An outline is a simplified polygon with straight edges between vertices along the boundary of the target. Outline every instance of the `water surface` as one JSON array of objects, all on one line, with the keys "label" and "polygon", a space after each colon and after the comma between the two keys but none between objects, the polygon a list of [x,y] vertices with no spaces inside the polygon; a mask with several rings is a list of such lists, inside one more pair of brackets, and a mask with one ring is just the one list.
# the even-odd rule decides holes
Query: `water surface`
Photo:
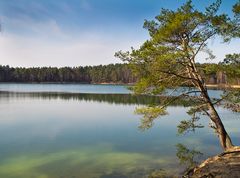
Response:
[{"label": "water surface", "polygon": [[120,93],[125,94],[130,92],[127,88],[127,86],[121,85],[113,85],[87,84],[42,84],[14,83],[4,83],[0,84],[0,91],[5,91],[24,92],[53,92],[82,93],[109,93],[107,94],[114,93]]},{"label": "water surface", "polygon": [[[146,177],[157,170],[165,174],[180,174],[184,169],[186,165],[180,165],[177,156],[177,149],[176,145],[180,143],[186,146],[190,149],[195,149],[200,151],[204,154],[198,158],[199,161],[221,152],[217,138],[213,131],[208,126],[208,121],[205,117],[200,122],[207,127],[198,130],[194,133],[189,133],[184,136],[178,136],[176,126],[179,124],[180,120],[190,118],[186,113],[187,109],[180,105],[172,106],[168,108],[169,115],[163,117],[156,121],[152,129],[143,132],[138,129],[140,122],[140,116],[133,114],[136,107],[154,102],[158,102],[156,98],[146,97],[139,97],[126,94],[97,94],[100,88],[96,87],[95,94],[64,93],[46,92],[42,93],[38,92],[0,92],[0,142],[0,177],[7,178],[105,178],[113,177],[118,178],[132,177],[137,178]],[[239,126],[239,114],[235,114],[222,108],[217,108],[235,144],[240,144],[238,124]],[[108,86],[117,91],[122,90],[122,86]],[[58,86],[63,88],[66,86]]]},{"label": "water surface", "polygon": [[[128,94],[133,92],[128,89],[130,87],[126,85],[116,85],[108,84],[104,85],[100,84],[46,84],[41,84],[21,83],[0,83],[0,91],[24,92],[52,92],[73,93],[90,93],[117,94]],[[215,98],[219,98],[219,96],[223,94],[223,90],[217,90],[209,89],[208,91],[210,96]],[[166,94],[167,93],[168,93],[172,95],[177,95],[180,93],[186,92],[187,88],[182,87],[178,90],[172,93],[172,90],[167,90]]]}]

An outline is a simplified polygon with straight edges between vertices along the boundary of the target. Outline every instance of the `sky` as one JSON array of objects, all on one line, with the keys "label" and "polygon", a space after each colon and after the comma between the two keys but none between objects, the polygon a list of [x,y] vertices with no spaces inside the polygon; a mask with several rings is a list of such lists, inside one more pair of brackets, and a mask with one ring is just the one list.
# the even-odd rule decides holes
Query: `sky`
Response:
[{"label": "sky", "polygon": [[[67,66],[78,66],[95,65],[115,63],[121,63],[120,59],[114,57],[114,53],[120,50],[126,51],[132,47],[137,48],[148,38],[148,32],[142,28],[144,19],[151,20],[159,13],[161,8],[175,9],[185,2],[185,0],[0,0],[0,21],[1,25],[0,42],[0,65],[6,65],[24,67],[31,67],[54,66],[58,67]],[[223,59],[226,52],[230,53],[239,52],[240,46],[240,40],[233,40],[229,45],[219,43],[219,39],[216,39],[210,42],[210,46],[217,58],[212,62],[217,62]],[[236,0],[224,0],[219,11],[231,14],[231,8]],[[193,0],[193,5],[203,11],[205,7],[213,2],[213,0]],[[201,60],[198,62],[207,62]]]}]

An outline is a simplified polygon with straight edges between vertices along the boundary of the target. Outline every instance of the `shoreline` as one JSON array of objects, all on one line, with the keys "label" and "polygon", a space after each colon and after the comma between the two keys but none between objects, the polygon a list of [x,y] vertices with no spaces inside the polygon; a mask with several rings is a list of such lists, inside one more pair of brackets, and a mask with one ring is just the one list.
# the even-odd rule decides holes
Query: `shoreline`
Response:
[{"label": "shoreline", "polygon": [[221,84],[207,84],[206,86],[209,88],[216,88],[225,89],[223,88],[232,89],[230,88],[235,89],[240,89],[240,85],[235,85]]},{"label": "shoreline", "polygon": [[[115,83],[111,82],[95,83],[79,82],[0,82],[0,84],[84,84],[101,85],[124,85],[131,86],[135,84],[133,83]],[[240,85],[236,85],[222,84],[206,84],[207,88],[218,88],[223,89],[225,88],[240,89]]]}]

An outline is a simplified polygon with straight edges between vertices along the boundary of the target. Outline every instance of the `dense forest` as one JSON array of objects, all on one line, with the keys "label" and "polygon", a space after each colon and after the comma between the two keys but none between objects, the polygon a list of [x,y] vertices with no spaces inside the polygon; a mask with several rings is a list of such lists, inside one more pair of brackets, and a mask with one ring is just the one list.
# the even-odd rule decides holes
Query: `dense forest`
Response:
[{"label": "dense forest", "polygon": [[[128,64],[108,64],[110,65],[105,65],[78,67],[63,67],[59,68],[53,67],[30,67],[32,68],[17,67],[15,68],[7,66],[0,66],[0,82],[13,82],[36,83],[72,83],[108,83],[125,84],[137,82],[137,78],[133,74]],[[221,64],[199,64],[202,69],[202,74],[208,84],[224,84],[228,83],[233,84],[240,85],[240,74],[226,74],[224,67],[227,65]]]},{"label": "dense forest", "polygon": [[0,66],[0,82],[52,82],[67,83],[71,82],[78,83],[132,83],[136,81],[136,78],[134,78],[130,69],[127,64],[110,64],[106,65],[79,67],[63,67],[59,68],[53,67],[41,67],[25,68],[19,67],[15,68],[7,66]]}]

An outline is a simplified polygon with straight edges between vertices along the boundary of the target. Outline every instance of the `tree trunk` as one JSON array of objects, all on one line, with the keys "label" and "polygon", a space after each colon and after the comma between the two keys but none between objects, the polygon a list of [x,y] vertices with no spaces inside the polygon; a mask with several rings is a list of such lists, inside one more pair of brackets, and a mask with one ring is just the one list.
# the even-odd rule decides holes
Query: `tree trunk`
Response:
[{"label": "tree trunk", "polygon": [[226,131],[224,126],[216,110],[212,104],[213,103],[209,104],[208,103],[208,107],[210,112],[210,117],[211,117],[210,119],[215,123],[216,129],[219,139],[221,145],[224,150],[225,151],[233,147],[232,141],[231,140],[227,132]]},{"label": "tree trunk", "polygon": [[[192,67],[187,67],[188,74],[190,78],[194,78],[193,82],[192,80],[193,85],[199,89],[203,98],[204,99],[209,111],[209,116],[212,122],[213,121],[214,122],[219,139],[221,145],[224,151],[225,151],[233,147],[232,141],[231,140],[228,134],[225,129],[220,117],[217,112],[208,94],[206,85],[203,78],[202,77],[198,71],[196,65],[194,57],[193,57],[189,59],[189,66],[191,66]],[[184,40],[183,45],[183,46],[186,52],[187,51],[186,44]]]},{"label": "tree trunk", "polygon": [[221,119],[216,110],[207,92],[208,91],[204,89],[202,92],[204,99],[205,99],[209,110],[210,118],[214,123],[216,127],[216,129],[219,139],[221,145],[224,150],[225,151],[233,147],[235,145],[233,145],[230,137],[225,129],[225,128],[221,120]]}]

